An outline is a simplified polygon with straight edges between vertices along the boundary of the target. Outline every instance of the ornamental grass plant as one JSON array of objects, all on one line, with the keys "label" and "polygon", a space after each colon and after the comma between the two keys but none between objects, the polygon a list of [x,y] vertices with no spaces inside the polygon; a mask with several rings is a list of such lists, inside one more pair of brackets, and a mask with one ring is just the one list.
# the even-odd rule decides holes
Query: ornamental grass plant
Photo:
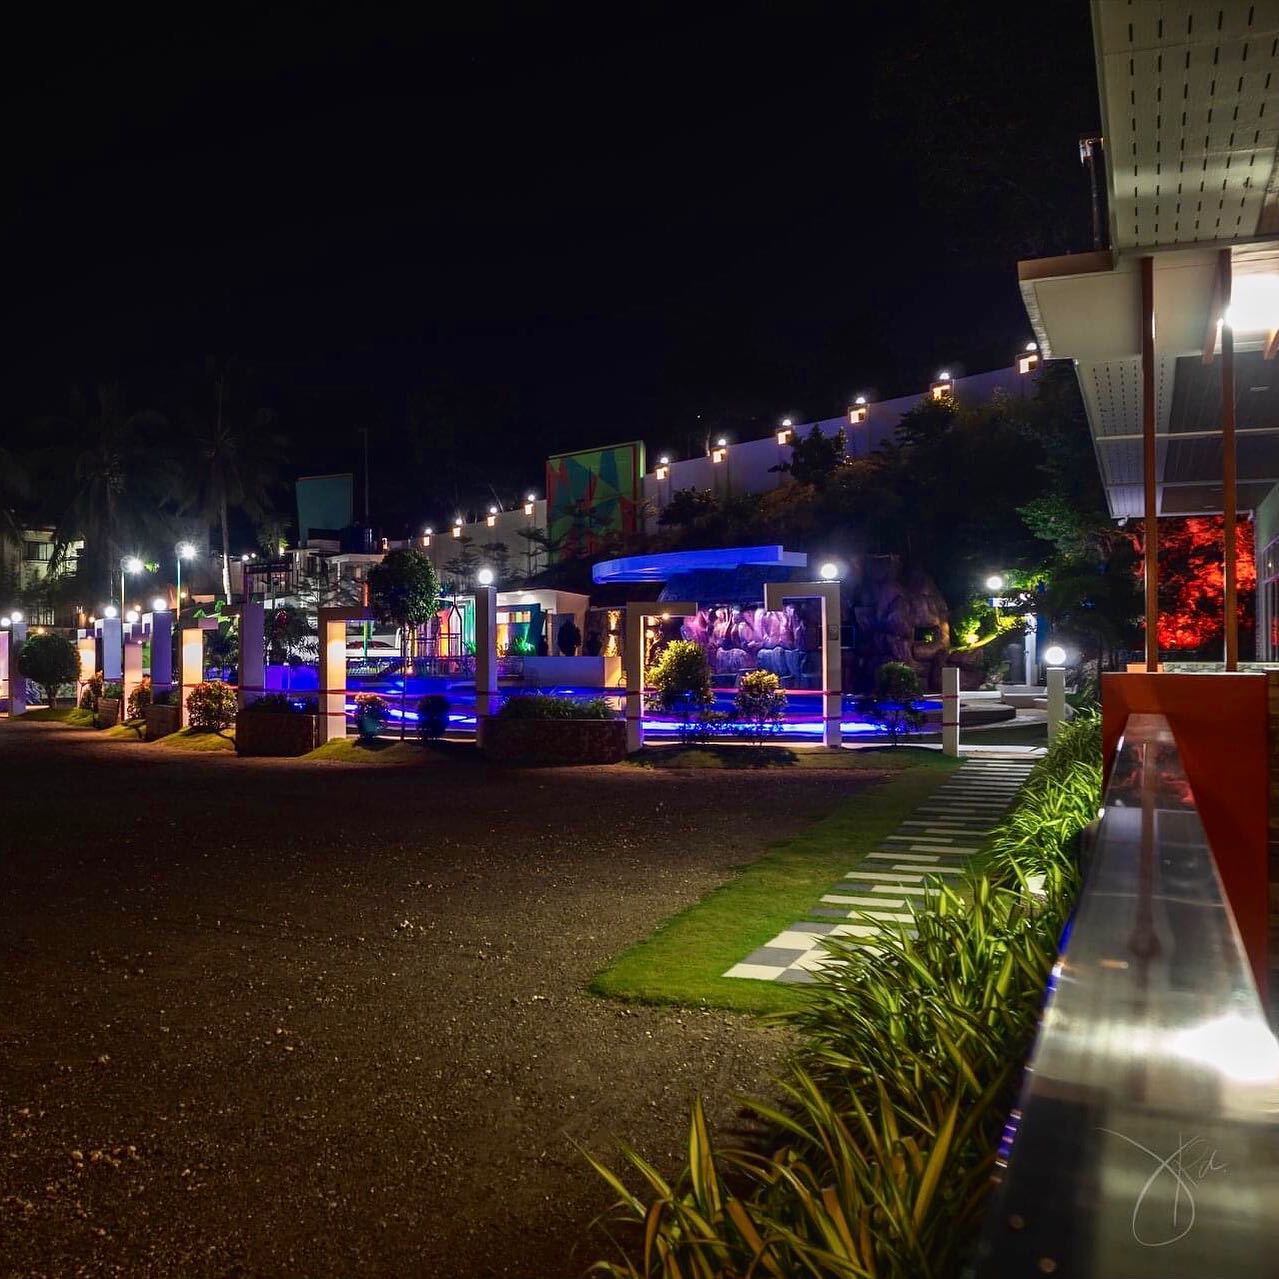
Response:
[{"label": "ornamental grass plant", "polygon": [[782,1103],[747,1102],[768,1133],[759,1146],[715,1146],[699,1100],[693,1108],[685,1167],[668,1181],[630,1145],[621,1145],[626,1176],[590,1159],[618,1196],[606,1222],[620,1258],[597,1261],[594,1272],[623,1277],[910,1279],[952,1279],[970,1259],[991,1184],[998,1140],[1032,1044],[1048,979],[1078,884],[1076,843],[1100,804],[1100,728],[1089,716],[1061,731],[997,833],[987,873],[973,878],[964,893],[940,887],[916,918],[916,936],[901,930],[882,934],[872,949],[836,940],[811,998],[795,1019],[802,1043],[780,1086]]}]

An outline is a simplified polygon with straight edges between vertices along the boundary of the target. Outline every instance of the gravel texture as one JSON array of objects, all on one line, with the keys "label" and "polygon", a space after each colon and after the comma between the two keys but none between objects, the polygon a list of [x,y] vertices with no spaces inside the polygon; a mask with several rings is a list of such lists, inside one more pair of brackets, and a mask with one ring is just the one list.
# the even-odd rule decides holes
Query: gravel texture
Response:
[{"label": "gravel texture", "polygon": [[510,772],[453,759],[402,768],[187,756],[53,724],[0,723],[0,1276],[564,1276],[580,1274],[607,1246],[585,1226],[611,1197],[572,1145],[610,1152],[612,1133],[626,1136],[663,1169],[676,1168],[693,1093],[705,1094],[713,1125],[734,1123],[733,1093],[765,1089],[786,1048],[784,1031],[721,1013],[621,1006],[584,991],[605,961],[872,777],[850,772],[690,772],[613,768]]}]

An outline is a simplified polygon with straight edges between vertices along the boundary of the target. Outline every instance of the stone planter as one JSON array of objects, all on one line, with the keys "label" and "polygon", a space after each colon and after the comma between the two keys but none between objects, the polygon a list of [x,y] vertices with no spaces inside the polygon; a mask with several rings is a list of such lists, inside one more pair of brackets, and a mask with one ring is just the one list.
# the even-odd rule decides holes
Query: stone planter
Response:
[{"label": "stone planter", "polygon": [[113,727],[119,722],[121,706],[121,701],[117,699],[99,698],[96,720],[97,727],[105,729]]},{"label": "stone planter", "polygon": [[181,726],[181,707],[175,704],[152,704],[145,709],[145,740],[152,741],[178,731]]},{"label": "stone planter", "polygon": [[510,720],[494,717],[480,720],[480,746],[486,758],[499,763],[528,766],[564,766],[619,763],[627,755],[625,720]]},{"label": "stone planter", "polygon": [[306,754],[322,744],[322,717],[317,715],[246,710],[237,714],[235,724],[235,741],[237,754],[245,756],[295,757]]}]

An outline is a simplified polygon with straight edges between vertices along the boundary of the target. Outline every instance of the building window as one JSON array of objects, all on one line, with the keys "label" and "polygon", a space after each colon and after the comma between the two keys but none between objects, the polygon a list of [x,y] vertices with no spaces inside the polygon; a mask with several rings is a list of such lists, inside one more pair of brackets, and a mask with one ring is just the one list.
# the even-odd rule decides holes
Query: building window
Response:
[{"label": "building window", "polygon": [[1258,558],[1259,576],[1257,591],[1257,659],[1263,661],[1279,661],[1279,537],[1267,544]]},{"label": "building window", "polygon": [[53,543],[41,541],[24,541],[24,559],[33,562],[47,562],[51,560],[53,555]]}]

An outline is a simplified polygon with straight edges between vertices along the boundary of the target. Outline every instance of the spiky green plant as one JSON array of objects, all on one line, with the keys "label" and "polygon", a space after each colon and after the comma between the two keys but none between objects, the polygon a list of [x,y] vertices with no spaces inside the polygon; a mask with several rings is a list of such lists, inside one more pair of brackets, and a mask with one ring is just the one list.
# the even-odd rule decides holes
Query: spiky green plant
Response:
[{"label": "spiky green plant", "polygon": [[1077,881],[1072,849],[1100,803],[1100,729],[1090,716],[1061,731],[997,834],[994,875],[973,880],[970,896],[940,887],[916,918],[916,936],[900,931],[878,937],[873,950],[836,940],[811,1003],[795,1018],[804,1034],[798,1057],[780,1084],[783,1104],[748,1103],[769,1126],[772,1141],[763,1150],[713,1147],[700,1100],[694,1104],[685,1169],[670,1183],[630,1146],[622,1145],[623,1158],[643,1184],[638,1193],[596,1159],[590,1161],[619,1196],[606,1220],[629,1229],[637,1243],[619,1242],[620,1261],[598,1261],[593,1270],[622,1279],[800,1279],[948,1279],[968,1258],[990,1188],[998,1138],[1034,1035],[1045,987]]}]

